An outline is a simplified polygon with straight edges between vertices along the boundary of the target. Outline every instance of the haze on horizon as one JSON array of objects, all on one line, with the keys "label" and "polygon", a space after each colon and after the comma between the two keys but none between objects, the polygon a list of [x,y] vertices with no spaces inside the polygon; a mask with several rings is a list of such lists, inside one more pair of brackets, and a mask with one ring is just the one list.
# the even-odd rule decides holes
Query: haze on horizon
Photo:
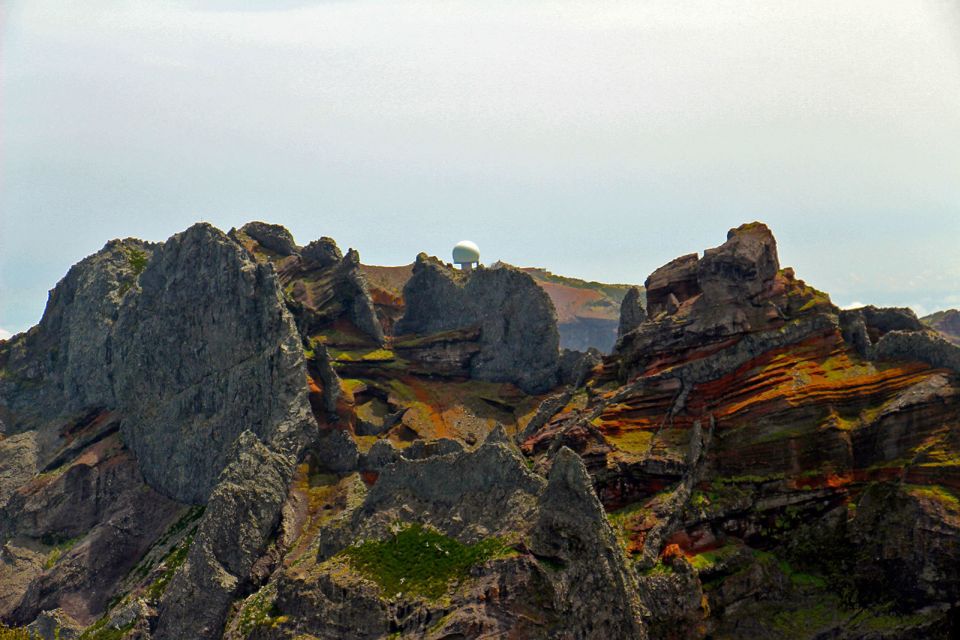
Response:
[{"label": "haze on horizon", "polygon": [[301,244],[325,235],[358,250],[367,264],[407,264],[422,250],[445,258],[456,241],[468,238],[480,244],[486,264],[498,259],[586,279],[641,284],[650,271],[679,255],[721,244],[728,228],[757,218],[771,226],[779,242],[781,262],[844,307],[857,302],[914,307],[920,314],[960,305],[960,11],[951,0],[810,0],[788,4],[757,0],[610,2],[415,0],[192,0],[17,0],[0,4],[0,337],[38,322],[50,288],[78,261],[115,237],[135,236],[159,241],[201,219],[225,229],[256,219],[285,224]]}]

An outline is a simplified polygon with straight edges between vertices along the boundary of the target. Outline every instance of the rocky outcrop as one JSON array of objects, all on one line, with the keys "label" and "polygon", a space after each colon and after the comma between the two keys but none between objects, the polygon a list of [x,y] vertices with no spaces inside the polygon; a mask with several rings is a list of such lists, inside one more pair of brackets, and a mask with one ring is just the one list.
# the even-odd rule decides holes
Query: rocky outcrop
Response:
[{"label": "rocky outcrop", "polygon": [[147,482],[167,495],[188,503],[205,502],[236,438],[246,429],[268,440],[283,422],[293,419],[307,406],[304,361],[300,337],[283,300],[273,268],[250,259],[240,246],[211,225],[199,224],[173,237],[158,248],[140,278],[142,293],[122,309],[113,338],[118,364],[113,374],[119,409],[123,416],[122,436],[139,460]]},{"label": "rocky outcrop", "polygon": [[0,366],[8,372],[0,378],[0,418],[9,433],[41,428],[68,418],[72,413],[93,407],[113,407],[118,403],[113,377],[119,363],[115,338],[115,327],[122,304],[138,294],[138,279],[156,245],[133,239],[110,241],[102,250],[74,265],[51,292],[44,314],[38,326],[4,344],[0,351]]},{"label": "rocky outcrop", "polygon": [[238,590],[247,584],[255,561],[260,557],[277,524],[293,469],[292,460],[266,447],[251,431],[245,431],[237,441],[230,457],[230,464],[222,471],[182,570],[175,575],[160,604],[155,640],[177,639],[187,637],[200,639],[221,637],[228,610]]},{"label": "rocky outcrop", "polygon": [[[317,561],[286,569],[249,602],[270,608],[273,621],[262,637],[280,638],[293,631],[324,637],[376,638],[392,632],[400,636],[437,638],[456,637],[645,637],[637,593],[616,540],[577,456],[568,450],[560,455],[548,482],[530,470],[501,430],[495,430],[478,450],[442,453],[446,447],[437,447],[434,454],[407,460],[393,455],[362,503],[320,531]],[[452,545],[488,545],[497,540],[510,545],[510,551],[473,564],[466,573],[447,583],[443,598],[422,598],[414,594],[385,592],[373,577],[350,561],[350,550],[365,541],[388,540],[416,526],[452,541]],[[413,579],[421,567],[396,565]]]},{"label": "rocky outcrop", "polygon": [[647,281],[648,318],[621,338],[613,355],[593,370],[585,385],[586,398],[570,393],[551,398],[528,424],[522,446],[542,469],[566,446],[581,454],[597,493],[636,566],[652,634],[667,638],[740,637],[874,637],[863,616],[879,619],[883,605],[897,610],[883,622],[887,637],[948,637],[958,599],[953,574],[957,536],[956,460],[960,451],[960,392],[955,373],[959,349],[922,327],[910,310],[869,308],[841,312],[821,293],[778,266],[775,241],[765,226],[754,223],[731,230],[723,246],[676,260],[655,271]]},{"label": "rocky outcrop", "polygon": [[633,287],[629,289],[622,302],[620,310],[620,316],[617,333],[617,339],[637,328],[646,320],[646,313],[642,303],[642,293],[638,287]]},{"label": "rocky outcrop", "polygon": [[312,336],[329,327],[339,319],[344,318],[375,344],[383,344],[384,336],[365,278],[360,268],[358,253],[352,249],[343,256],[333,239],[326,237],[314,241],[302,248],[296,245],[290,232],[281,226],[252,222],[230,232],[230,236],[247,249],[251,256],[258,261],[272,263],[276,268],[280,284],[297,319],[298,327],[303,335]]},{"label": "rocky outcrop", "polygon": [[[562,586],[556,590],[568,596],[559,605],[560,615],[567,619],[581,621],[581,628],[589,629],[589,636],[603,637],[646,638],[641,621],[643,612],[640,605],[635,578],[627,568],[618,543],[607,521],[604,510],[595,494],[590,477],[580,457],[564,446],[553,460],[546,488],[540,498],[538,516],[530,535],[530,550],[536,557],[545,558],[564,567],[559,577]],[[616,594],[616,606],[609,606],[611,595]]]},{"label": "rocky outcrop", "polygon": [[543,392],[556,384],[559,351],[555,312],[548,296],[534,282],[530,276],[515,268],[506,265],[492,269],[482,268],[469,272],[459,272],[435,259],[422,254],[417,258],[412,277],[404,288],[405,314],[396,327],[397,334],[432,334],[479,328],[479,351],[470,359],[469,372],[471,377],[481,380],[513,382],[528,392]]}]

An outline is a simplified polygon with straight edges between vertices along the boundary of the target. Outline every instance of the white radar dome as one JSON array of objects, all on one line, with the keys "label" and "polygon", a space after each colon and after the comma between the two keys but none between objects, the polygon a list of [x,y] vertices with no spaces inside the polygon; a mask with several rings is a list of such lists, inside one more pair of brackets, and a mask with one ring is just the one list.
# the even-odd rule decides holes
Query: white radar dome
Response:
[{"label": "white radar dome", "polygon": [[457,243],[453,249],[453,262],[456,264],[464,264],[479,263],[480,257],[480,252],[478,247],[474,242],[465,240]]}]

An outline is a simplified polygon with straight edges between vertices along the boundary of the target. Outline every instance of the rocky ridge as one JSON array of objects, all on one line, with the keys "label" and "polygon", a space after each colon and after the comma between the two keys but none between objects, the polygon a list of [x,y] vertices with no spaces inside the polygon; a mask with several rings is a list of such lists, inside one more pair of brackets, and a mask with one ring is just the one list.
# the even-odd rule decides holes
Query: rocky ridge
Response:
[{"label": "rocky ridge", "polygon": [[841,313],[826,297],[779,266],[774,238],[764,224],[752,223],[732,230],[722,246],[672,261],[647,278],[647,319],[622,335],[613,354],[595,369],[582,395],[571,395],[536,431],[524,433],[523,449],[537,459],[549,460],[561,446],[579,452],[638,572],[652,634],[671,637],[947,637],[954,625],[958,593],[951,577],[958,564],[956,484],[959,350],[924,328],[909,310],[867,308]]},{"label": "rocky ridge", "polygon": [[400,300],[385,300],[353,250],[344,255],[329,237],[299,247],[286,228],[257,221],[227,233],[199,224],[161,244],[117,240],[73,268],[55,290],[39,327],[0,345],[0,624],[25,626],[44,637],[294,639],[347,637],[704,638],[949,638],[958,627],[960,352],[903,309],[841,310],[779,263],[775,239],[760,222],[733,229],[722,246],[675,260],[650,275],[645,288],[625,291],[613,354],[559,352],[554,306],[530,276],[507,266],[464,273],[420,255]]}]

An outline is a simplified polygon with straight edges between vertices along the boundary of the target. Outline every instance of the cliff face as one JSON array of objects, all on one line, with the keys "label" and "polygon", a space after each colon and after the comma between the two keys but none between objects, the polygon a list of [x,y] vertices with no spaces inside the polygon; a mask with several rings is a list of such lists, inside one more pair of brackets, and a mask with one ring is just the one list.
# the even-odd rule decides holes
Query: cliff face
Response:
[{"label": "cliff face", "polygon": [[910,311],[869,309],[840,313],[826,297],[778,266],[774,237],[757,223],[731,230],[725,245],[670,262],[647,279],[648,319],[622,335],[614,354],[595,370],[582,397],[572,399],[523,444],[525,451],[547,462],[562,445],[580,453],[640,575],[640,589],[652,614],[651,633],[669,637],[807,637],[827,633],[840,637],[870,637],[872,626],[852,614],[858,611],[888,611],[882,637],[947,637],[957,599],[958,525],[954,466],[958,452],[957,428],[960,412],[959,350],[924,329]]},{"label": "cliff face", "polygon": [[559,337],[556,327],[556,315],[550,299],[527,274],[507,265],[491,268],[480,268],[470,272],[460,272],[422,253],[413,268],[413,275],[404,288],[405,314],[395,327],[397,335],[411,334],[428,335],[441,333],[478,331],[478,350],[469,358],[469,375],[480,380],[513,382],[526,391],[535,393],[545,391],[556,385],[559,350]]},{"label": "cliff face", "polygon": [[960,351],[903,309],[841,310],[778,263],[775,239],[762,223],[740,226],[717,248],[679,258],[651,274],[645,288],[625,291],[612,355],[558,353],[555,307],[529,275],[507,266],[462,273],[421,255],[399,298],[395,273],[364,270],[355,251],[344,253],[327,237],[300,247],[282,226],[253,222],[229,233],[198,224],[160,244],[117,240],[75,266],[54,290],[40,325],[0,346],[0,624],[24,626],[46,638],[340,638],[949,638],[955,634],[960,604]]}]

